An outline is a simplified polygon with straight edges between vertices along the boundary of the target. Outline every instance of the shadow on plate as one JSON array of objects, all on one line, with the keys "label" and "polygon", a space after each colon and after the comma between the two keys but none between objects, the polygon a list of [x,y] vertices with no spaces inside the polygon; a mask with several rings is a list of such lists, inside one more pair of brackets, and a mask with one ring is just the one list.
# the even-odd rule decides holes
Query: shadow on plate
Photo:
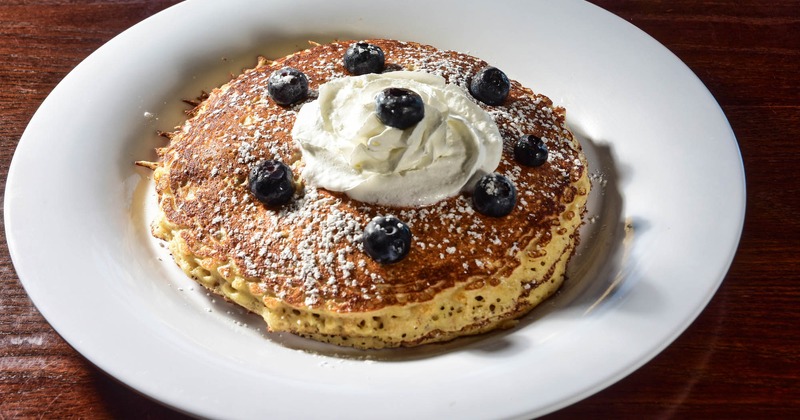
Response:
[{"label": "shadow on plate", "polygon": [[430,344],[412,348],[377,350],[361,350],[344,348],[316,342],[287,334],[272,334],[267,336],[280,345],[321,355],[354,359],[378,360],[387,362],[412,360],[433,357],[456,351],[473,353],[485,357],[508,357],[536,346],[553,336],[547,336],[532,342],[531,335],[514,334],[521,329],[527,328],[544,318],[564,316],[572,320],[612,308],[614,301],[619,300],[636,280],[637,273],[631,272],[629,259],[634,233],[638,234],[647,229],[647,221],[624,217],[624,200],[619,186],[625,181],[625,173],[615,162],[613,150],[609,143],[589,138],[580,128],[573,127],[573,132],[580,141],[588,160],[593,187],[587,205],[586,221],[581,229],[581,242],[568,268],[566,281],[558,292],[521,319],[514,328],[461,338],[446,343]]}]

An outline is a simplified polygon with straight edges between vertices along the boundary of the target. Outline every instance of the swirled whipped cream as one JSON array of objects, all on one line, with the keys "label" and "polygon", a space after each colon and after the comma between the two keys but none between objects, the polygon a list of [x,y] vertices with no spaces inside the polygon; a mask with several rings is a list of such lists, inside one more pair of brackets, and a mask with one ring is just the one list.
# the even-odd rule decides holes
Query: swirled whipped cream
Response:
[{"label": "swirled whipped cream", "polygon": [[[358,201],[390,206],[419,206],[428,205],[457,194],[481,175],[493,171],[501,160],[502,138],[491,116],[466,96],[464,90],[433,74],[407,70],[334,79],[320,86],[318,99],[304,105],[298,113],[291,135],[302,151],[305,166],[301,176],[311,185],[343,193]],[[399,129],[384,125],[376,115],[375,96],[388,87],[411,89],[422,97],[424,104],[424,118],[411,128]]]}]

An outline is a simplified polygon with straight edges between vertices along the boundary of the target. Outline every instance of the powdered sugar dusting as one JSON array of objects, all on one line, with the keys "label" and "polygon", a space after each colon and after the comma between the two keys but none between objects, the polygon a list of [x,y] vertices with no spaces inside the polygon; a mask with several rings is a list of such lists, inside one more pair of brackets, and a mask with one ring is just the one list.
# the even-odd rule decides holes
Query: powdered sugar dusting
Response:
[{"label": "powdered sugar dusting", "polygon": [[[346,45],[336,44],[314,49],[314,57],[300,53],[261,68],[249,70],[220,89],[214,89],[197,118],[188,122],[164,154],[172,159],[170,187],[175,191],[175,203],[163,206],[170,221],[186,227],[184,238],[197,255],[222,261],[232,259],[243,275],[259,284],[259,292],[286,300],[289,304],[309,307],[363,305],[378,307],[402,300],[427,299],[433,293],[469,277],[492,275],[499,267],[513,265],[520,245],[529,242],[538,229],[549,229],[551,214],[558,214],[565,191],[576,172],[585,171],[560,111],[545,97],[527,92],[514,81],[510,99],[498,108],[480,104],[497,123],[504,140],[504,156],[510,156],[514,141],[525,133],[541,137],[551,153],[548,162],[536,170],[522,167],[505,157],[496,171],[515,183],[519,198],[517,208],[506,218],[489,218],[474,211],[468,192],[426,207],[400,208],[368,206],[308,185],[302,186],[291,203],[280,208],[268,208],[252,199],[246,187],[250,167],[265,159],[280,159],[291,166],[296,177],[304,166],[290,134],[300,104],[281,108],[270,101],[265,82],[273,70],[288,65],[299,69],[308,75],[312,101],[321,82],[346,76],[340,61]],[[400,69],[433,72],[466,91],[471,76],[487,63],[463,54],[398,42],[387,50],[388,71]],[[367,257],[360,242],[364,227],[375,215],[395,215],[409,226],[413,235],[412,248],[406,260],[390,265],[380,265]]]}]

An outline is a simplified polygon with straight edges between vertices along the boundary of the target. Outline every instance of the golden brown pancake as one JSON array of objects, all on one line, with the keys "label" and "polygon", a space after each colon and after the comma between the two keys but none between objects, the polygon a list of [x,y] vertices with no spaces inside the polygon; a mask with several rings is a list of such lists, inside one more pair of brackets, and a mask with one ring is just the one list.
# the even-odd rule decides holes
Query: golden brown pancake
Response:
[{"label": "golden brown pancake", "polygon": [[[504,140],[503,156],[497,170],[515,183],[519,199],[512,213],[504,217],[487,217],[473,210],[469,195],[462,194],[422,208],[383,207],[354,201],[345,195],[306,185],[300,177],[304,159],[291,136],[295,116],[303,103],[313,100],[315,90],[330,79],[349,76],[342,64],[343,54],[353,40],[317,46],[273,61],[265,60],[212,92],[191,112],[191,118],[171,134],[169,144],[159,150],[154,175],[161,214],[153,224],[153,235],[168,242],[175,261],[190,276],[210,290],[264,317],[270,331],[286,331],[324,342],[361,348],[411,346],[442,341],[508,326],[555,292],[564,280],[566,266],[575,249],[590,186],[586,161],[579,144],[565,125],[565,111],[513,80],[509,98],[500,106],[481,105],[495,121]],[[401,69],[434,73],[466,90],[469,78],[488,64],[473,56],[415,43],[376,39],[367,41],[383,48],[388,71]],[[414,236],[407,258],[392,264],[379,264],[364,253],[360,238],[366,224],[376,216],[391,214],[408,224]],[[248,190],[248,175],[252,166],[265,159],[279,159],[291,165],[300,189],[291,202],[279,208],[268,208],[256,200]],[[312,97],[289,108],[277,105],[267,95],[267,80],[272,72],[287,65],[307,74]],[[550,153],[549,161],[540,167],[522,167],[513,159],[513,144],[524,133],[544,138]]]}]

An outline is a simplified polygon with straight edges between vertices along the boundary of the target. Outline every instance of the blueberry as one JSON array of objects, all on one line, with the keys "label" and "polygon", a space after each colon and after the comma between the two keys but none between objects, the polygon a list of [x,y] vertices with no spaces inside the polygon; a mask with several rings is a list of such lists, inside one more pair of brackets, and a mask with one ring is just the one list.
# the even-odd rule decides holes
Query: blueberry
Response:
[{"label": "blueberry", "polygon": [[510,88],[510,82],[504,72],[494,67],[485,67],[472,77],[469,87],[469,91],[473,97],[489,105],[499,105],[503,103],[509,94]]},{"label": "blueberry", "polygon": [[540,137],[531,134],[527,134],[520,137],[520,138],[515,145],[514,154],[516,160],[523,165],[533,167],[541,166],[543,164],[548,160],[548,149]]},{"label": "blueberry", "polygon": [[297,69],[290,67],[286,67],[277,70],[271,74],[268,80],[268,93],[277,104],[284,106],[292,105],[306,98],[308,94],[308,79],[306,75]]},{"label": "blueberry", "polygon": [[424,115],[424,105],[422,99],[419,94],[411,90],[402,88],[387,88],[380,92],[375,98],[376,106],[376,112],[378,119],[386,125],[400,129],[404,129],[414,125],[423,119]]},{"label": "blueberry", "polygon": [[294,193],[294,184],[292,170],[285,164],[277,160],[267,160],[259,163],[255,166],[251,170],[248,182],[249,188],[258,200],[268,206],[278,206],[286,203],[291,200]]},{"label": "blueberry", "polygon": [[354,75],[361,75],[371,73],[380,73],[384,70],[385,62],[385,57],[383,51],[379,46],[362,41],[353,44],[346,50],[343,61],[344,66],[348,72]]},{"label": "blueberry", "polygon": [[366,252],[371,258],[380,263],[393,263],[402,259],[408,254],[411,245],[412,233],[407,225],[394,216],[379,216],[370,221],[366,227],[363,234],[363,245]]},{"label": "blueberry", "polygon": [[479,212],[485,215],[495,217],[501,217],[510,213],[513,209],[516,203],[516,190],[512,182],[504,176],[495,173],[491,173],[480,178],[475,187],[472,198],[474,208]]}]

